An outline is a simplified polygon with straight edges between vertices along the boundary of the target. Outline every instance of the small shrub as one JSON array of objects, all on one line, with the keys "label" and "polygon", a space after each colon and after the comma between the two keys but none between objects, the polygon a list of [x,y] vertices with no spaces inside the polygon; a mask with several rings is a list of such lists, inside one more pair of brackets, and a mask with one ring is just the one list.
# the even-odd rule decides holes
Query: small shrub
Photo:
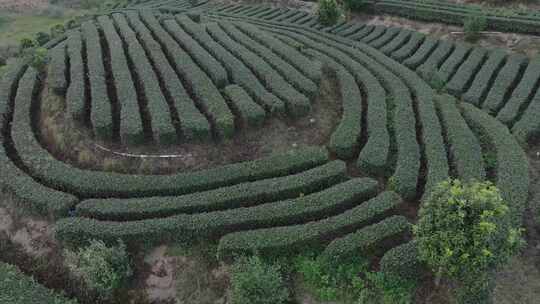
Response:
[{"label": "small shrub", "polygon": [[319,4],[318,15],[319,20],[323,25],[330,26],[336,24],[341,14],[339,6],[336,0],[319,0]]},{"label": "small shrub", "polygon": [[48,53],[47,49],[46,49],[42,47],[41,47],[33,49],[27,50],[24,52],[26,60],[27,60],[28,64],[37,70],[41,70],[40,71],[44,69],[47,63],[47,53]]},{"label": "small shrub", "polygon": [[122,286],[132,274],[130,260],[125,245],[121,242],[115,246],[109,247],[101,241],[91,241],[87,247],[81,248],[75,252],[68,250],[65,253],[67,266],[74,277],[84,283],[91,291],[96,293],[98,297],[105,300],[111,298],[115,290]]},{"label": "small shrub", "polygon": [[284,283],[280,270],[280,266],[266,263],[257,256],[247,258],[242,258],[237,261],[233,267],[232,272],[232,304],[276,304],[285,303],[289,297],[289,292]]},{"label": "small shrub", "polygon": [[413,231],[417,239],[420,259],[426,262],[436,274],[438,278],[445,276],[455,280],[460,284],[457,293],[459,303],[489,303],[492,286],[492,273],[507,262],[518,250],[523,243],[521,236],[522,229],[512,226],[512,220],[509,208],[502,198],[498,189],[489,182],[473,182],[464,184],[457,180],[450,180],[441,183],[436,187],[427,200],[422,203],[419,213],[419,220]]},{"label": "small shrub", "polygon": [[480,32],[486,30],[487,26],[487,20],[486,16],[480,14],[476,14],[466,18],[464,21],[464,28],[463,28],[466,40],[472,42],[478,40],[480,36]]}]

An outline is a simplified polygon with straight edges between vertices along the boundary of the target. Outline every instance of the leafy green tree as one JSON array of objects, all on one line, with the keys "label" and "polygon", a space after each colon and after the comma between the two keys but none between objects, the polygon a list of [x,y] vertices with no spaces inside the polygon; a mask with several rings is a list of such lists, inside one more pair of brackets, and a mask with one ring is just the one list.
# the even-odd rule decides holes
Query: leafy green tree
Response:
[{"label": "leafy green tree", "polygon": [[414,233],[417,240],[420,259],[426,262],[436,274],[438,279],[444,276],[456,281],[459,285],[456,295],[459,303],[490,303],[493,286],[492,275],[495,270],[506,264],[511,257],[517,252],[524,242],[521,237],[522,229],[514,226],[510,210],[502,198],[498,189],[491,182],[472,182],[464,184],[458,180],[449,180],[441,183],[436,187],[427,200],[423,202],[419,212],[419,219],[417,224],[414,228]]}]

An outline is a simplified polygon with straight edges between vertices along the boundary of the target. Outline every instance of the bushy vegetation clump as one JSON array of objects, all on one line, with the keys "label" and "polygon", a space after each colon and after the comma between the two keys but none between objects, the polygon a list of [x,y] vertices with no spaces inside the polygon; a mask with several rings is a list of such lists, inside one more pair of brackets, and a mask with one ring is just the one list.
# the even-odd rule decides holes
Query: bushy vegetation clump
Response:
[{"label": "bushy vegetation clump", "polygon": [[356,256],[346,261],[334,264],[330,264],[324,259],[310,255],[300,255],[293,262],[295,271],[301,275],[304,284],[310,292],[314,294],[317,299],[324,301],[331,301],[342,300],[348,302],[362,304],[378,303],[385,304],[405,304],[412,303],[412,296],[416,286],[415,280],[392,273],[382,271],[378,272],[370,271],[369,266],[369,261],[360,256]]},{"label": "bushy vegetation clump", "polygon": [[124,285],[126,281],[132,274],[131,264],[129,255],[124,244],[120,242],[115,246],[107,246],[103,241],[90,241],[89,246],[81,248],[77,251],[66,250],[65,255],[67,265],[73,277],[81,281],[87,287],[89,292],[95,294],[98,298],[105,299],[110,299],[116,290]]},{"label": "bushy vegetation clump", "polygon": [[232,304],[280,304],[285,303],[289,298],[289,292],[285,285],[281,272],[280,266],[276,264],[270,264],[264,261],[256,255],[248,258],[240,258],[234,265],[232,271]]},{"label": "bushy vegetation clump", "polygon": [[486,30],[487,26],[487,19],[485,15],[479,14],[475,14],[468,17],[464,20],[463,27],[466,41],[474,42],[480,38],[480,32]]},{"label": "bushy vegetation clump", "polygon": [[317,13],[320,22],[324,25],[329,26],[333,25],[337,23],[341,15],[341,10],[336,0],[319,0],[319,8]]},{"label": "bushy vegetation clump", "polygon": [[492,275],[494,271],[508,262],[511,257],[515,254],[523,243],[521,236],[521,229],[513,225],[510,209],[503,200],[498,189],[489,182],[477,182],[463,183],[458,180],[449,180],[439,184],[434,190],[429,198],[423,202],[419,214],[419,220],[414,230],[417,240],[420,259],[426,262],[436,274],[438,278],[444,276],[459,282],[459,287],[456,291],[459,303],[490,303],[490,295],[493,288]]}]

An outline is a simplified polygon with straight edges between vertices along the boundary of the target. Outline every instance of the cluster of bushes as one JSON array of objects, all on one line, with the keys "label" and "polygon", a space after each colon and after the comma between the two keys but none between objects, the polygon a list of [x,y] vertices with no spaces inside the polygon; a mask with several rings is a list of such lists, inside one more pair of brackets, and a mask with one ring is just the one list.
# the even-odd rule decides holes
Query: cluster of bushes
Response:
[{"label": "cluster of bushes", "polygon": [[38,283],[31,277],[29,277],[22,273],[16,266],[0,262],[0,302],[3,303],[20,304],[39,303],[62,304],[76,304],[77,300],[72,300],[49,289]]}]

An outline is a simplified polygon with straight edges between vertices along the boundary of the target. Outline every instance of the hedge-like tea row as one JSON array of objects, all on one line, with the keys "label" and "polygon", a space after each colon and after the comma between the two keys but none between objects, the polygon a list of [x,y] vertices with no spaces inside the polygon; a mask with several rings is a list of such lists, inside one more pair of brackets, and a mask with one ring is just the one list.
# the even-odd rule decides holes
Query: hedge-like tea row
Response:
[{"label": "hedge-like tea row", "polygon": [[[207,74],[218,88],[220,88],[228,84],[228,78],[226,70],[223,67],[215,58],[197,43],[196,43],[194,39],[183,30],[179,29],[175,34],[176,39],[180,46],[190,53],[193,59]],[[145,10],[141,12],[142,20],[152,27],[157,27],[159,23],[158,22],[152,11]]]},{"label": "hedge-like tea row", "polygon": [[122,196],[137,197],[153,195],[177,195],[220,187],[242,182],[291,174],[323,163],[328,160],[327,152],[321,148],[306,148],[257,160],[223,166],[216,168],[189,173],[182,173],[171,175],[160,175],[154,176],[111,173],[78,169],[55,159],[40,144],[33,134],[31,118],[31,96],[26,101],[17,103],[15,107],[17,117],[13,120],[12,137],[13,143],[20,159],[33,175],[47,185],[63,191],[73,193],[85,198],[92,197],[101,197]]},{"label": "hedge-like tea row", "polygon": [[[77,198],[71,195],[48,188],[39,183],[16,166],[8,156],[7,152],[4,148],[4,141],[0,149],[0,162],[2,165],[2,173],[0,179],[3,187],[9,190],[25,207],[42,215],[54,218],[66,215],[68,210],[78,202]],[[37,92],[37,81],[38,73],[33,69],[29,67],[18,83],[18,87],[16,96],[13,95],[9,98],[14,98],[13,121],[11,129],[12,137],[34,137],[31,126],[30,113],[31,104]],[[31,155],[39,164],[41,160],[38,155]],[[11,78],[14,82],[13,86],[17,87],[17,78]]]},{"label": "hedge-like tea row", "polygon": [[66,107],[73,120],[80,123],[85,121],[86,103],[87,98],[86,93],[85,64],[83,60],[83,42],[81,34],[78,30],[74,30],[68,33],[67,44],[67,48],[70,64],[70,84],[67,90],[66,97]]},{"label": "hedge-like tea row", "polygon": [[366,43],[370,44],[371,46],[378,49],[381,48],[394,39],[400,33],[401,29],[396,27],[390,27],[385,33],[385,34],[378,38],[368,43],[366,39]]},{"label": "hedge-like tea row", "polygon": [[27,66],[23,61],[19,59],[13,62],[6,67],[3,75],[0,80],[0,139],[3,137],[4,133],[5,124],[10,120],[9,116],[11,109],[11,102],[16,94],[18,82],[26,70]]},{"label": "hedge-like tea row", "polygon": [[427,58],[425,62],[420,65],[417,69],[417,71],[421,77],[427,81],[429,81],[433,74],[437,69],[448,57],[454,49],[454,44],[450,42],[446,41],[441,41],[431,55]]},{"label": "hedge-like tea row", "polygon": [[531,61],[524,72],[521,80],[513,92],[511,96],[497,115],[497,119],[508,125],[512,125],[526,109],[527,105],[531,102],[535,92],[540,86],[540,58]]},{"label": "hedge-like tea row", "polygon": [[447,91],[456,97],[460,97],[467,88],[467,87],[474,78],[474,77],[481,67],[485,60],[487,55],[487,51],[482,48],[474,48],[471,52],[469,56],[463,63],[451,79],[446,86]]},{"label": "hedge-like tea row", "polygon": [[320,64],[313,62],[297,50],[282,42],[278,39],[261,31],[254,26],[246,23],[236,23],[235,25],[248,36],[261,44],[281,57],[307,77],[317,84],[320,80],[322,73]]},{"label": "hedge-like tea row", "polygon": [[[127,47],[127,52],[136,76],[136,87],[140,85],[145,110],[141,109],[146,115],[151,125],[152,137],[155,141],[165,144],[171,144],[178,141],[178,135],[174,127],[169,107],[166,99],[161,90],[158,79],[151,63],[144,49],[138,40],[136,35],[127,22],[123,14],[113,14],[113,19],[122,38]],[[131,115],[139,115],[139,113],[131,113]]]},{"label": "hedge-like tea row", "polygon": [[400,62],[401,62],[406,59],[410,56],[414,54],[418,47],[423,43],[426,38],[426,36],[422,34],[417,32],[413,32],[410,37],[407,43],[402,46],[402,47],[389,54],[390,57]]},{"label": "hedge-like tea row", "polygon": [[[295,88],[310,97],[313,97],[318,92],[318,88],[316,84],[305,76],[295,68],[266,47],[242,32],[237,27],[230,23],[221,23],[222,29],[238,43],[251,50],[263,59],[277,71],[279,72],[281,76]],[[257,35],[267,35],[267,34],[255,29]]]},{"label": "hedge-like tea row", "polygon": [[463,104],[463,115],[467,121],[483,140],[488,149],[496,154],[496,164],[495,168],[496,176],[496,185],[501,191],[502,196],[509,206],[516,222],[519,224],[524,210],[528,195],[529,179],[528,160],[526,155],[516,140],[505,126],[497,120],[486,113],[469,104]]},{"label": "hedge-like tea row", "polygon": [[353,76],[344,69],[338,69],[336,73],[338,82],[342,105],[342,117],[340,122],[332,134],[328,145],[330,150],[334,152],[339,158],[346,159],[351,159],[358,148],[358,144],[361,136],[362,124],[362,117],[365,109],[362,109],[362,96],[359,88]]},{"label": "hedge-like tea row", "polygon": [[[398,207],[401,202],[400,196],[393,192],[385,192],[341,214],[317,221],[310,222],[300,225],[279,227],[238,232],[228,234],[221,238],[218,249],[218,256],[222,259],[231,257],[235,255],[254,252],[275,254],[280,253],[290,254],[298,252],[307,246],[311,246],[318,247],[326,244],[336,237],[354,231],[359,228],[382,219]],[[368,180],[369,183],[376,183]],[[365,199],[369,199],[368,195]]]},{"label": "hedge-like tea row", "polygon": [[386,31],[387,27],[385,26],[376,25],[373,30],[370,34],[362,38],[361,41],[368,44],[373,41],[377,39],[383,35]]},{"label": "hedge-like tea row", "polygon": [[455,47],[453,52],[441,66],[437,73],[439,78],[442,82],[446,84],[469,55],[472,48],[471,46],[463,43],[456,43]]},{"label": "hedge-like tea row", "polygon": [[349,23],[351,26],[341,31],[337,32],[340,35],[346,37],[354,34],[365,27],[366,27],[366,24],[362,23]]},{"label": "hedge-like tea row", "polygon": [[[361,169],[375,173],[384,173],[387,169],[390,150],[390,138],[386,124],[387,122],[386,94],[377,77],[384,79],[390,76],[378,65],[365,56],[362,57],[364,61],[357,62],[358,58],[352,58],[353,54],[358,54],[349,48],[345,48],[345,50],[327,46],[326,44],[317,42],[304,36],[283,31],[283,35],[293,35],[292,38],[303,43],[316,50],[336,63],[348,68],[348,71],[356,78],[356,82],[363,84],[367,97],[368,108],[367,119],[367,132],[368,136],[367,141],[359,156],[358,165]],[[380,75],[372,75],[373,71]],[[317,55],[314,57],[321,57]]]},{"label": "hedge-like tea row", "polygon": [[156,197],[121,199],[93,199],[84,201],[77,206],[77,215],[103,220],[132,220],[170,216],[174,214],[204,212],[242,207],[247,207],[268,202],[296,197],[326,188],[344,180],[346,168],[342,161],[335,161],[297,174],[245,183],[235,185],[202,192],[172,197]]},{"label": "hedge-like tea row", "polygon": [[[230,76],[235,83],[243,87],[260,105],[264,107],[267,112],[274,113],[285,113],[285,103],[280,99],[266,89],[257,78],[244,63],[232,55],[218,43],[206,32],[205,27],[195,23],[185,15],[177,18],[178,23],[196,40],[209,52],[224,65]],[[175,21],[168,20],[164,22],[168,26]],[[174,33],[174,28],[169,29]]]},{"label": "hedge-like tea row", "polygon": [[212,23],[207,25],[207,30],[210,35],[229,52],[238,58],[254,73],[263,85],[271,92],[285,102],[287,113],[293,117],[298,117],[305,116],[311,109],[311,104],[309,99],[304,95],[299,92],[293,87],[263,59],[245,47],[231,39],[231,37],[222,30],[221,22],[219,23]]},{"label": "hedge-like tea row", "polygon": [[[316,40],[340,49],[346,49],[351,46],[356,49],[350,55],[356,57],[367,56],[376,59],[378,65],[382,64],[383,66],[391,71],[405,82],[417,99],[417,107],[419,123],[418,125],[422,127],[422,141],[424,145],[424,149],[427,171],[426,180],[425,193],[429,193],[430,189],[439,182],[448,178],[449,170],[440,123],[436,114],[434,103],[434,91],[424,82],[415,73],[401,65],[396,64],[395,62],[374,49],[363,44],[355,42],[332,35],[292,25],[283,26],[283,25],[271,22],[260,22],[253,20],[248,21],[257,24],[267,28],[272,31],[290,37],[292,32],[297,33],[301,33],[301,35],[295,35],[294,39],[298,41],[306,37]],[[411,193],[417,192],[412,189]],[[399,97],[405,94],[398,94]],[[395,138],[400,138],[397,134]],[[411,174],[410,171],[406,174]]]},{"label": "hedge-like tea row", "polygon": [[190,240],[201,237],[208,238],[215,238],[231,232],[245,230],[284,225],[294,225],[333,215],[350,208],[358,202],[375,193],[377,188],[377,184],[368,182],[362,178],[357,178],[331,187],[322,191],[297,198],[269,203],[247,208],[241,208],[189,215],[183,214],[170,217],[126,222],[110,222],[78,217],[64,219],[57,222],[56,230],[58,239],[73,244],[80,244],[90,239],[95,238],[110,241],[121,239],[128,243],[135,242],[147,242],[154,243],[173,239]]},{"label": "hedge-like tea row", "polygon": [[67,58],[66,45],[67,44],[63,43],[51,49],[49,52],[50,61],[48,67],[48,80],[49,86],[56,94],[60,95],[64,95],[68,86],[67,79]]},{"label": "hedge-like tea row", "polygon": [[395,247],[386,252],[380,261],[380,271],[383,273],[399,277],[405,279],[416,280],[420,279],[423,272],[423,265],[419,258],[417,243],[413,240]]},{"label": "hedge-like tea row", "polygon": [[527,65],[528,61],[527,57],[524,55],[510,55],[506,64],[500,71],[492,85],[486,100],[483,105],[483,109],[492,115],[496,115],[504,104],[509,93],[511,93],[517,84],[521,79],[521,70]]},{"label": "hedge-like tea row", "polygon": [[369,35],[370,33],[376,29],[376,26],[371,25],[367,25],[367,26],[360,30],[354,34],[350,36],[348,36],[349,39],[356,40],[360,40]]},{"label": "hedge-like tea row", "polygon": [[144,131],[142,121],[140,115],[134,115],[139,112],[138,99],[134,85],[134,82],[128,64],[127,58],[123,46],[122,41],[109,17],[105,16],[101,16],[97,18],[98,22],[108,47],[108,52],[110,59],[110,68],[119,109],[120,139],[122,143],[137,144],[144,142]]},{"label": "hedge-like tea row", "polygon": [[60,295],[38,283],[32,278],[22,273],[16,266],[0,262],[0,302],[7,304],[31,304],[38,303],[61,304],[76,304],[77,300],[72,300]]},{"label": "hedge-like tea row", "polygon": [[[226,103],[217,88],[207,74],[192,60],[191,56],[187,53],[179,46],[178,42],[188,37],[175,22],[165,22],[163,28],[154,16],[150,14],[143,14],[143,18],[146,24],[157,40],[162,46],[162,48],[175,70],[186,83],[185,86],[190,89],[193,96],[193,100],[206,112],[208,116],[212,116],[214,127],[219,135],[229,138],[234,130],[234,120],[226,108]],[[183,113],[179,109],[179,116]],[[194,45],[194,50],[199,50]]]},{"label": "hedge-like tea row", "polygon": [[[392,96],[396,96],[400,100],[395,102],[396,106],[393,117],[395,129],[398,153],[396,167],[393,178],[393,183],[397,192],[401,195],[407,198],[411,198],[415,196],[420,166],[420,149],[416,141],[414,114],[410,92],[406,85],[397,77],[371,58],[356,50],[350,47],[321,36],[308,32],[304,29],[298,29],[292,30],[288,27],[287,30],[283,29],[277,29],[273,30],[311,47],[317,49],[330,55],[345,66],[357,66],[359,62],[370,70],[377,73],[377,75],[387,88]],[[368,155],[375,155],[381,151],[370,150],[374,152]],[[272,26],[276,28],[280,28],[280,26]],[[372,136],[368,138],[368,144]]]},{"label": "hedge-like tea row", "polygon": [[[191,140],[202,139],[207,139],[211,137],[210,125],[206,118],[196,107],[193,100],[191,99],[181,81],[169,62],[159,43],[153,37],[151,32],[142,22],[137,12],[129,12],[126,14],[130,24],[136,32],[140,39],[142,45],[145,49],[148,56],[152,61],[160,78],[165,94],[168,95],[172,103],[172,108],[173,122],[178,130],[179,129],[183,139]],[[206,111],[214,123],[215,131],[220,137],[228,137],[232,136],[234,129],[234,118],[230,112],[225,102],[219,103],[219,99],[214,102],[219,106],[206,108]]]},{"label": "hedge-like tea row", "polygon": [[463,96],[463,100],[477,106],[481,105],[489,90],[490,90],[490,86],[495,78],[498,72],[506,62],[507,52],[503,50],[496,50],[491,53],[486,61],[483,65],[478,72],[471,85],[467,92]]},{"label": "hedge-like tea row", "polygon": [[95,135],[100,138],[110,140],[113,136],[113,121],[112,106],[108,94],[107,82],[103,58],[103,51],[101,45],[99,33],[93,21],[87,21],[82,24],[81,29],[84,41],[87,46],[86,54],[88,69],[88,75],[90,87],[91,104],[90,113],[90,119]]},{"label": "hedge-like tea row", "polygon": [[411,225],[405,217],[401,216],[392,216],[372,225],[366,227],[340,238],[333,240],[325,249],[321,254],[321,258],[331,263],[338,262],[350,258],[351,256],[366,253],[373,249],[385,241],[395,241],[409,233],[411,229]]},{"label": "hedge-like tea row", "polygon": [[399,28],[398,27],[399,31],[398,35],[386,44],[380,47],[379,50],[384,53],[384,54],[389,55],[398,49],[399,49],[405,45],[409,40],[411,38],[412,32],[408,30]]},{"label": "hedge-like tea row", "polygon": [[397,15],[419,20],[426,21],[462,25],[465,19],[470,16],[480,14],[484,14],[487,19],[488,28],[495,30],[536,34],[540,34],[540,16],[532,14],[526,15],[517,12],[512,15],[506,15],[493,10],[480,9],[464,4],[456,4],[438,0],[429,2],[421,1],[395,0],[383,0],[381,1],[369,1],[370,8],[377,12]]},{"label": "hedge-like tea row", "polygon": [[229,101],[229,105],[235,114],[237,119],[239,119],[241,123],[244,127],[252,126],[259,127],[264,124],[265,117],[265,113],[264,109],[255,102],[240,86],[236,85],[230,85],[224,88],[224,94]]},{"label": "hedge-like tea row", "polygon": [[448,150],[458,178],[463,181],[474,180],[481,181],[486,177],[483,161],[482,149],[476,137],[463,118],[456,105],[456,101],[453,96],[445,95],[440,95],[437,99],[437,103],[442,123],[446,132],[448,144],[447,150]]},{"label": "hedge-like tea row", "polygon": [[415,51],[413,55],[402,62],[406,66],[414,70],[418,68],[438,46],[440,40],[430,37],[426,37],[420,47]]}]

